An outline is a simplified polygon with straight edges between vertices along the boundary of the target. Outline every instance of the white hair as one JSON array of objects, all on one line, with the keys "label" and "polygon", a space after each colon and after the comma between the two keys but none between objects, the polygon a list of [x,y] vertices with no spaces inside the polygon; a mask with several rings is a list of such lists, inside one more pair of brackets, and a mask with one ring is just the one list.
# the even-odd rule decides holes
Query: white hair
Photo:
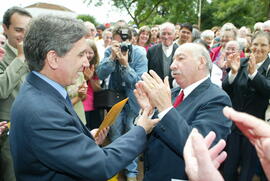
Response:
[{"label": "white hair", "polygon": [[222,26],[221,31],[225,31],[236,30],[237,29],[234,24],[230,23],[226,23]]},{"label": "white hair", "polygon": [[160,32],[161,32],[166,28],[168,28],[172,30],[174,34],[175,32],[175,28],[174,24],[173,24],[169,22],[166,22],[160,25]]},{"label": "white hair", "polygon": [[208,38],[214,38],[214,32],[211,30],[206,30],[202,32],[201,35],[201,39]]},{"label": "white hair", "polygon": [[270,28],[270,20],[268,20],[264,22],[262,27],[263,29],[263,30],[267,28],[267,29]]},{"label": "white hair", "polygon": [[256,22],[258,23],[255,23],[254,27],[254,31],[259,31],[257,30],[261,31],[263,28],[264,23],[260,22]]}]

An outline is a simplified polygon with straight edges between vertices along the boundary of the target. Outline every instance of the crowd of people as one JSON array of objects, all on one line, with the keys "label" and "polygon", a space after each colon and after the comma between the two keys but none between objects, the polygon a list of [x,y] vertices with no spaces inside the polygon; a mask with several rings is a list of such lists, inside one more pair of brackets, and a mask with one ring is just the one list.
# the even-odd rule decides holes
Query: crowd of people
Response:
[{"label": "crowd of people", "polygon": [[[116,21],[112,26],[98,25],[68,17],[45,15],[33,18],[29,12],[19,7],[12,7],[5,12],[3,19],[3,31],[0,35],[0,181],[31,180],[108,180],[123,169],[128,181],[137,181],[139,155],[143,153],[143,181],[163,181],[180,180],[201,181],[205,180],[250,181],[257,175],[261,181],[270,180],[270,127],[267,122],[270,118],[266,115],[270,97],[270,20],[256,23],[253,28],[243,27],[235,27],[231,22],[202,31],[197,26],[190,23],[177,23],[165,22],[159,25],[135,27],[122,20]],[[129,98],[127,103],[111,127],[105,128],[96,135],[99,126],[108,110],[95,106],[95,93],[107,89]],[[110,143],[105,146],[104,141],[108,135]]]}]

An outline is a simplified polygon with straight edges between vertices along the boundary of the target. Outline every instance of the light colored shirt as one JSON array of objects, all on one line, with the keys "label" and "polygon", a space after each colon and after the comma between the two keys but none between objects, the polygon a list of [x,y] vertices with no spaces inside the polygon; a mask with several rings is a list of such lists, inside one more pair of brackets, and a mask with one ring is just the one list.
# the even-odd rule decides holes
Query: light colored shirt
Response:
[{"label": "light colored shirt", "polygon": [[67,96],[67,92],[63,86],[56,82],[50,79],[44,75],[39,73],[40,72],[32,71],[33,73],[43,80],[49,84],[54,88],[62,95],[65,100]]},{"label": "light colored shirt", "polygon": [[[183,88],[184,93],[184,97],[183,100],[196,88],[203,82],[209,78],[209,76],[206,77],[190,85],[184,89]],[[174,107],[172,106],[168,108],[158,114],[158,118],[161,119]],[[179,94],[181,92],[180,90]]]},{"label": "light colored shirt", "polygon": [[168,46],[164,46],[162,43],[162,49],[165,55],[168,57],[172,54],[173,48],[173,44],[174,46],[173,42],[171,45],[167,47]]}]

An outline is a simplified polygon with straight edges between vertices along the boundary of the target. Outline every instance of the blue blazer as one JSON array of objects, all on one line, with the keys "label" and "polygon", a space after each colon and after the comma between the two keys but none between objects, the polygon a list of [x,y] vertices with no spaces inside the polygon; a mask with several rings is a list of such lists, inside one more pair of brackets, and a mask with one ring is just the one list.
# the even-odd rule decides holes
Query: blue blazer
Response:
[{"label": "blue blazer", "polygon": [[[197,128],[201,134],[206,135],[211,131],[214,131],[217,135],[215,142],[222,138],[225,140],[229,133],[230,133],[231,121],[224,116],[222,111],[225,106],[231,106],[231,102],[227,94],[217,86],[211,83],[212,82],[208,79],[202,83],[190,93],[177,108],[173,108],[165,115],[152,132],[149,138],[148,145],[145,152],[144,166],[145,170],[144,181],[171,181],[172,178],[179,179],[187,179],[185,172],[185,168],[183,156],[183,149],[187,139],[192,129],[193,128]],[[173,103],[175,98],[179,93],[180,87],[172,90]]]},{"label": "blue blazer", "polygon": [[111,144],[103,148],[99,147],[95,142],[87,128],[82,123],[71,106],[56,89],[34,74],[30,73],[22,87],[12,107],[11,117],[10,142],[16,177],[18,181],[78,181],[82,180],[99,181],[106,180],[114,175],[129,164],[144,149],[146,141],[146,134],[143,128],[139,126],[135,126],[126,134]]}]

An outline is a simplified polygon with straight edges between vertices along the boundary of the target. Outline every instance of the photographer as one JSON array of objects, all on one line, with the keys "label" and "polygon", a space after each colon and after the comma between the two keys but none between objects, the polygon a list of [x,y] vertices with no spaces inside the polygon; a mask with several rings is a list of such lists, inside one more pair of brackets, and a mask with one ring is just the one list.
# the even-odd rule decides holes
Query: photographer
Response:
[{"label": "photographer", "polygon": [[[116,121],[112,126],[110,130],[110,135],[111,141],[113,141],[129,130],[133,126],[133,122],[139,111],[139,107],[134,96],[133,92],[136,83],[141,79],[141,75],[145,72],[147,72],[147,60],[145,51],[142,47],[131,45],[130,40],[132,39],[131,30],[126,26],[116,26],[113,30],[113,40],[112,44],[110,48],[106,49],[104,57],[97,68],[97,73],[98,77],[102,80],[106,79],[110,74],[109,89],[118,91],[119,92],[129,99],[123,110],[118,117]],[[135,159],[131,164],[127,166],[127,174],[128,180],[136,180],[137,170],[137,164]]]}]

